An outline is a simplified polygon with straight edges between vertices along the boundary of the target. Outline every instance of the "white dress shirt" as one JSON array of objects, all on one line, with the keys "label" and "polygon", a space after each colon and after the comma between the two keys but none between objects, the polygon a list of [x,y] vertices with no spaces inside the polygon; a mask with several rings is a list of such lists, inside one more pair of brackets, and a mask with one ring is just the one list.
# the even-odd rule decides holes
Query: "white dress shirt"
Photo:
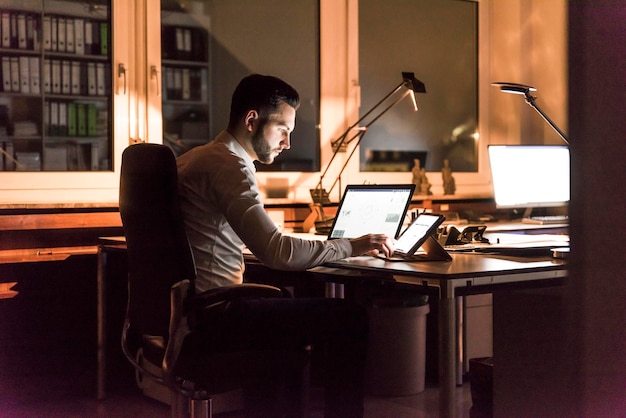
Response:
[{"label": "white dress shirt", "polygon": [[245,246],[266,266],[279,270],[304,270],[326,262],[350,256],[352,251],[351,243],[346,239],[322,241],[302,239],[281,234],[263,207],[255,175],[256,170],[253,161],[236,139],[224,130],[211,143],[192,149],[178,158],[179,191],[182,211],[197,270],[196,289],[201,291],[220,286],[242,283],[244,270],[243,251]]}]

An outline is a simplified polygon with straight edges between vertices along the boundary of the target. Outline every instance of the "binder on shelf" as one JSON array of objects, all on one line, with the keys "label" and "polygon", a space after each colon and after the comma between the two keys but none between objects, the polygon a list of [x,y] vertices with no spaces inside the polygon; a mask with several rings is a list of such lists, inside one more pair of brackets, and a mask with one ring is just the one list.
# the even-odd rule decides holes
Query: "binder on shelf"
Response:
[{"label": "binder on shelf", "polygon": [[10,32],[11,28],[10,23],[10,13],[7,11],[3,11],[0,16],[1,28],[0,27],[1,39],[1,43],[0,43],[3,48],[11,48],[10,41]]},{"label": "binder on shelf", "polygon": [[100,22],[96,21],[93,21],[92,28],[92,47],[91,54],[94,55],[100,55],[101,53],[100,39],[101,35]]},{"label": "binder on shelf", "polygon": [[18,57],[10,57],[10,64],[11,86],[11,92],[20,92],[20,68],[19,61]]},{"label": "binder on shelf", "polygon": [[109,33],[108,26],[108,22],[100,22],[100,54],[103,55],[108,55],[109,52],[108,47],[108,39]]},{"label": "binder on shelf", "polygon": [[71,62],[68,60],[63,60],[61,63],[61,83],[62,81],[61,89],[61,93],[67,95],[71,94]]},{"label": "binder on shelf", "polygon": [[82,163],[82,158],[80,152],[79,144],[75,142],[71,142],[67,144],[67,169],[70,171],[75,171],[79,170]]},{"label": "binder on shelf", "polygon": [[52,45],[51,18],[50,16],[44,16],[42,20],[42,30],[43,46],[44,50],[49,51],[52,49]]},{"label": "binder on shelf", "polygon": [[63,136],[67,136],[67,103],[65,102],[59,102],[58,107],[59,105],[58,124],[59,128],[58,131],[58,135]]},{"label": "binder on shelf", "polygon": [[88,95],[93,96],[97,95],[96,64],[93,62],[87,62],[87,86],[88,92],[87,90]]},{"label": "binder on shelf", "polygon": [[108,117],[108,111],[105,107],[101,109],[98,109],[97,115],[96,128],[96,136],[101,137],[106,137],[108,134],[108,128],[110,124]]},{"label": "binder on shelf", "polygon": [[2,56],[2,84],[4,92],[9,92],[12,90],[11,77],[11,67],[10,58],[7,56]]},{"label": "binder on shelf", "polygon": [[58,26],[58,22],[57,17],[51,16],[50,19],[51,24],[50,28],[51,39],[51,50],[53,51],[57,51],[58,49],[58,32],[57,30]]},{"label": "binder on shelf", "polygon": [[84,96],[88,95],[88,82],[87,67],[87,63],[85,62],[80,62],[80,81],[79,79],[80,87],[80,95]]},{"label": "binder on shelf", "polygon": [[71,64],[71,95],[81,95],[81,90],[80,88],[81,84],[81,63],[78,61],[72,61]]},{"label": "binder on shelf", "polygon": [[50,102],[46,99],[43,104],[43,132],[47,135],[51,135],[50,113]]},{"label": "binder on shelf", "polygon": [[84,24],[84,48],[85,54],[93,54],[93,22],[89,20],[86,20]]},{"label": "binder on shelf", "polygon": [[208,87],[206,83],[207,72],[206,69],[193,69],[190,73],[190,80],[191,100],[200,101],[206,103],[207,99],[207,93]]},{"label": "binder on shelf", "polygon": [[91,146],[91,171],[95,171],[99,170],[100,166],[99,159],[99,147],[97,143],[92,143]]},{"label": "binder on shelf", "polygon": [[182,99],[185,100],[190,100],[191,96],[190,83],[190,69],[188,68],[184,68],[180,71],[182,71]]},{"label": "binder on shelf", "polygon": [[87,104],[87,136],[97,136],[97,128],[98,112],[97,108],[95,104]]},{"label": "binder on shelf", "polygon": [[17,22],[17,47],[20,49],[27,49],[27,43],[26,20],[26,15],[21,13],[16,16]]},{"label": "binder on shelf", "polygon": [[175,30],[175,45],[176,49],[175,56],[176,59],[183,59],[184,57],[184,29],[180,27],[176,27]]},{"label": "binder on shelf", "polygon": [[51,90],[52,94],[61,94],[61,85],[62,81],[61,76],[62,78],[61,71],[61,60],[51,60],[51,75],[52,75],[51,79],[52,81],[51,86]]},{"label": "binder on shelf", "polygon": [[30,93],[30,61],[28,56],[19,56],[19,73],[20,93]]},{"label": "binder on shelf", "polygon": [[75,53],[75,27],[74,29],[75,22],[73,18],[66,18],[66,31],[65,35],[66,45],[66,52],[71,53]]},{"label": "binder on shelf", "polygon": [[173,99],[177,99],[178,101],[182,96],[182,70],[179,68],[174,68],[174,95]]},{"label": "binder on shelf", "polygon": [[200,100],[204,103],[208,103],[208,69],[204,68],[200,70]]},{"label": "binder on shelf", "polygon": [[77,106],[75,102],[70,102],[67,106],[67,132],[68,136],[77,136]]},{"label": "binder on shelf", "polygon": [[187,59],[191,59],[192,57],[192,33],[191,29],[187,28],[183,29],[183,50],[184,58]]},{"label": "binder on shelf", "polygon": [[17,48],[18,46],[18,32],[17,15],[11,13],[10,16],[10,48]]},{"label": "binder on shelf", "polygon": [[36,18],[32,15],[26,15],[26,45],[27,49],[32,50],[39,50],[38,42],[39,38],[38,27]]},{"label": "binder on shelf", "polygon": [[51,86],[52,86],[51,63],[52,62],[48,59],[44,59],[43,64],[43,89],[44,93],[51,93],[52,89]]},{"label": "binder on shelf", "polygon": [[104,63],[96,63],[96,92],[98,96],[106,96],[106,86],[105,67]]},{"label": "binder on shelf", "polygon": [[165,98],[167,100],[173,100],[175,96],[175,92],[174,90],[175,86],[174,79],[174,68],[170,67],[164,67],[165,79],[165,93],[166,91]]},{"label": "binder on shelf", "polygon": [[80,18],[76,18],[74,21],[74,39],[75,55],[85,55],[85,23],[84,19]]},{"label": "binder on shelf", "polygon": [[63,17],[57,17],[57,51],[62,52],[66,52],[66,19]]},{"label": "binder on shelf", "polygon": [[59,102],[55,101],[50,101],[50,105],[49,129],[50,129],[49,134],[52,136],[59,136]]},{"label": "binder on shelf", "polygon": [[33,57],[29,57],[29,65],[30,87],[30,92],[33,94],[41,94],[41,89],[40,85],[41,81],[40,72],[40,58],[36,56],[31,56]]},{"label": "binder on shelf", "polygon": [[79,136],[86,136],[87,132],[86,105],[82,103],[77,103],[76,106],[77,114],[76,112],[77,134]]}]

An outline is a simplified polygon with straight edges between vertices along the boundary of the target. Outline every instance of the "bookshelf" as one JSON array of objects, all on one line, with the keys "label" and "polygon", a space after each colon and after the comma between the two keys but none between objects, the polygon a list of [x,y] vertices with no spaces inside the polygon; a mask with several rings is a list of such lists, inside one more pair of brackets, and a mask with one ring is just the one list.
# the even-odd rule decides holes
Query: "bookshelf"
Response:
[{"label": "bookshelf", "polygon": [[208,18],[202,15],[196,15],[163,9],[162,14],[161,38],[162,90],[163,142],[169,145],[177,154],[181,154],[194,147],[209,141],[209,80],[210,70]]},{"label": "bookshelf", "polygon": [[111,33],[110,2],[103,1],[93,2],[41,1],[24,0],[11,2],[0,9],[0,78],[2,82],[0,90],[0,171],[110,171],[112,167],[112,134],[110,130],[112,114],[111,85]]}]

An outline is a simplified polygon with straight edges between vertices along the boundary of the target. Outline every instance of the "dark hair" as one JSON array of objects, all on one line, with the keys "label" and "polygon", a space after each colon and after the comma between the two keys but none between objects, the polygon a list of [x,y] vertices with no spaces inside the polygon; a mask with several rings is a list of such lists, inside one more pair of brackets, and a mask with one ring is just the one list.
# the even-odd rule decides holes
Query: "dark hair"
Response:
[{"label": "dark hair", "polygon": [[253,74],[244,78],[240,81],[233,94],[231,104],[229,126],[235,126],[241,118],[245,117],[246,113],[250,110],[257,110],[261,119],[266,119],[271,114],[275,112],[280,102],[284,102],[296,109],[299,107],[299,94],[294,88],[282,80],[276,77],[257,74]]}]

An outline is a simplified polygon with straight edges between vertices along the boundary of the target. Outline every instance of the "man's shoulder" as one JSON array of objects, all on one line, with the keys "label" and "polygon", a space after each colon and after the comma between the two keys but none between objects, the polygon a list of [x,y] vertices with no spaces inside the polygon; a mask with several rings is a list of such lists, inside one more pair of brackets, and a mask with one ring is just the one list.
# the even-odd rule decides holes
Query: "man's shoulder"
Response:
[{"label": "man's shoulder", "polygon": [[227,143],[214,140],[206,144],[194,148],[177,158],[177,163],[179,167],[189,165],[200,164],[205,165],[208,163],[222,163],[227,162],[232,163],[232,161],[241,159],[238,155],[231,150]]}]

